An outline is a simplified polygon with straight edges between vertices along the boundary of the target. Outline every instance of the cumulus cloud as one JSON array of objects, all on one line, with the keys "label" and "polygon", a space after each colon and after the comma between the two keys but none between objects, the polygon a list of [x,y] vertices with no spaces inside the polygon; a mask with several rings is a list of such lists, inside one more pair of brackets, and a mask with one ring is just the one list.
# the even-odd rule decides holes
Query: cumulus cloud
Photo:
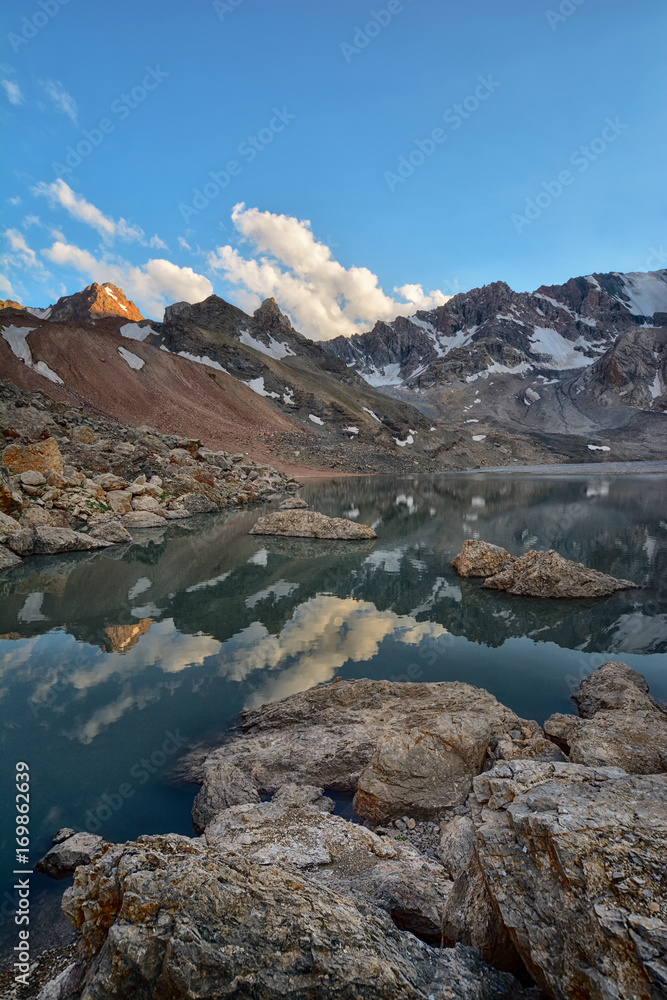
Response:
[{"label": "cumulus cloud", "polygon": [[16,229],[7,229],[4,234],[9,245],[10,251],[4,258],[5,264],[11,268],[27,268],[43,278],[49,275],[34,250],[29,246],[23,233]]},{"label": "cumulus cloud", "polygon": [[77,125],[78,109],[75,100],[60,81],[49,80],[45,81],[39,81],[39,82],[57,110],[66,115]]},{"label": "cumulus cloud", "polygon": [[51,246],[42,251],[45,257],[56,265],[72,267],[94,281],[101,283],[110,281],[123,289],[127,295],[137,303],[145,315],[156,317],[161,316],[165,305],[175,301],[198,302],[212,294],[213,288],[208,278],[195,272],[191,267],[180,267],[165,259],[154,258],[139,267],[119,258],[108,256],[98,258],[88,250],[57,239]]},{"label": "cumulus cloud", "polygon": [[20,87],[16,82],[6,79],[0,80],[0,84],[4,89],[11,104],[17,106],[25,103],[25,99],[21,91]]},{"label": "cumulus cloud", "polygon": [[254,248],[255,256],[245,257],[230,245],[221,246],[209,255],[209,266],[239,288],[239,295],[247,306],[267,297],[275,297],[282,308],[289,312],[297,329],[314,340],[325,340],[340,335],[348,336],[368,329],[378,320],[392,320],[398,315],[410,315],[419,309],[429,309],[446,302],[448,297],[439,290],[425,292],[420,284],[407,284],[393,290],[400,299],[387,295],[381,287],[377,276],[365,267],[344,268],[334,257],[329,246],[316,240],[309,221],[247,207],[243,202],[233,208],[232,219],[237,230]]}]

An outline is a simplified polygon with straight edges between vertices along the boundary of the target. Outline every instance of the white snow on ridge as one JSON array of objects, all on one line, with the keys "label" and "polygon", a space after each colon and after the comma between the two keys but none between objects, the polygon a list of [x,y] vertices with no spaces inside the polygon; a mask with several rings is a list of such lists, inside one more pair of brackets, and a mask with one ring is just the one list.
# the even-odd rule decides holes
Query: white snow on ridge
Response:
[{"label": "white snow on ridge", "polygon": [[588,443],[587,448],[592,451],[599,451],[608,452],[611,450],[609,446],[601,446],[589,444]]},{"label": "white snow on ridge", "polygon": [[656,272],[633,272],[625,274],[615,273],[615,276],[621,279],[625,293],[630,299],[630,303],[617,296],[617,300],[630,312],[635,315],[653,316],[657,312],[667,312],[667,269]]},{"label": "white snow on ridge", "polygon": [[118,349],[118,354],[125,360],[129,367],[135,370],[139,370],[144,367],[145,361],[123,347],[121,345]]},{"label": "white snow on ridge", "polygon": [[141,327],[138,323],[132,322],[133,323],[128,323],[121,327],[119,332],[124,338],[142,342],[151,334],[155,333],[149,325]]},{"label": "white snow on ridge", "polygon": [[244,329],[239,337],[239,341],[246,346],[248,346],[267,356],[271,357],[276,360],[281,360],[288,356],[295,356],[295,352],[285,343],[276,341],[273,337],[269,335],[270,344],[268,345],[252,337],[248,331]]},{"label": "white snow on ridge", "polygon": [[654,382],[649,386],[649,390],[653,399],[657,398],[662,395],[662,389],[660,379],[660,373],[656,371]]},{"label": "white snow on ridge", "polygon": [[380,418],[371,410],[365,407],[362,407],[363,411],[367,413],[374,419],[378,422],[381,422]]},{"label": "white snow on ridge", "polygon": [[487,435],[485,434],[481,434],[477,435],[473,435],[472,438],[473,441],[480,442],[486,439]]},{"label": "white snow on ridge", "polygon": [[308,414],[309,419],[314,423],[319,426],[324,426],[324,421],[318,416],[314,414]]},{"label": "white snow on ridge", "polygon": [[26,311],[37,318],[45,320],[49,318],[52,310],[52,306],[50,306],[45,309],[34,307],[26,307]]},{"label": "white snow on ridge", "polygon": [[347,433],[353,436],[359,435],[359,428],[355,426],[350,426],[343,428],[343,432]]},{"label": "white snow on ridge", "polygon": [[402,441],[397,438],[393,438],[399,447],[404,447],[407,445],[412,445],[414,442],[414,438],[412,434],[408,434],[407,438]]},{"label": "white snow on ridge", "polygon": [[[179,351],[177,356],[182,357],[195,363],[229,374],[225,368],[221,366],[218,362],[211,359],[206,356],[197,356],[185,351]],[[161,345],[165,350],[169,350],[162,345]]]},{"label": "white snow on ridge", "polygon": [[575,349],[575,345],[553,329],[536,327],[534,334],[530,339],[531,347],[531,353],[545,355],[551,358],[551,363],[547,366],[557,370],[566,370],[591,365],[593,359],[587,358],[579,351]]},{"label": "white snow on ridge", "polygon": [[403,384],[403,380],[400,374],[400,365],[395,363],[388,365],[383,369],[374,369],[369,375],[363,375],[363,377],[372,387],[389,386],[399,386]]},{"label": "white snow on ridge", "polygon": [[43,361],[39,361],[35,364],[33,360],[31,351],[26,338],[35,328],[10,326],[2,331],[2,337],[8,344],[13,354],[29,368],[56,384],[63,384],[63,380]]}]

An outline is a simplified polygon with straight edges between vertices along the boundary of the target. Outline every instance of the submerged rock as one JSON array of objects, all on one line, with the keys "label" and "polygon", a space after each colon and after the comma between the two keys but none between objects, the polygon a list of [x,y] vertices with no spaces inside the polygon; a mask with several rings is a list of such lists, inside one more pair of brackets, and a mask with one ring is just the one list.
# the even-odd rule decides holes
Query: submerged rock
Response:
[{"label": "submerged rock", "polygon": [[3,544],[0,544],[0,572],[14,568],[22,563],[22,559]]},{"label": "submerged rock", "polygon": [[310,506],[306,501],[299,497],[294,497],[288,498],[279,505],[279,510],[291,510],[306,509]]},{"label": "submerged rock", "polygon": [[[458,682],[426,683],[401,683],[367,680],[337,680],[243,714],[244,735],[223,745],[205,760],[206,770],[219,763],[233,764],[251,777],[258,791],[271,794],[288,782],[356,793],[355,808],[360,815],[377,823],[400,816],[437,817],[447,807],[466,801],[474,774],[481,772],[488,749],[510,731],[525,728],[527,736],[543,734],[537,723],[523,721],[486,691]],[[191,773],[194,780],[203,780],[204,769],[195,767]]]},{"label": "submerged rock", "polygon": [[293,537],[352,540],[361,539],[374,539],[378,536],[371,527],[356,523],[346,518],[332,518],[315,511],[305,510],[279,510],[259,518],[249,533],[255,535],[275,535]]},{"label": "submerged rock", "polygon": [[143,528],[164,527],[166,522],[164,514],[158,514],[151,511],[133,510],[122,516],[122,523],[128,528]]},{"label": "submerged rock", "polygon": [[667,713],[655,704],[648,694],[648,685],[643,677],[626,664],[611,661],[604,664],[583,681],[579,691],[574,697],[582,717],[558,713],[551,716],[545,723],[545,732],[567,752],[572,763],[621,767],[628,772],[638,774],[654,774],[667,772]]},{"label": "submerged rock", "polygon": [[238,857],[228,856],[182,836],[143,837],[133,843],[107,848],[92,864],[77,871],[73,885],[65,894],[63,907],[83,936],[85,960],[84,996],[135,1000],[139,997],[168,997],[173,1000],[224,996],[270,1000],[282,997],[294,1000],[447,1000],[499,1000],[526,996],[516,979],[485,966],[471,948],[432,949],[410,934],[397,930],[386,913],[313,881],[308,874],[274,864],[259,865]]},{"label": "submerged rock", "polygon": [[101,851],[104,841],[101,836],[85,832],[76,833],[68,829],[59,832],[54,839],[53,846],[36,864],[36,869],[55,879],[65,878],[73,874],[77,867],[89,864],[96,855]]},{"label": "submerged rock", "polygon": [[90,532],[91,536],[97,539],[113,544],[119,544],[132,541],[132,537],[127,528],[123,525],[118,517],[112,517],[94,526]]},{"label": "submerged rock", "polygon": [[617,768],[588,768],[577,764],[512,761],[475,778],[471,805],[475,836],[475,848],[490,895],[518,951],[532,975],[552,996],[564,1000],[579,996],[597,1000],[655,1000],[667,991],[667,880],[665,876],[665,844],[667,840],[667,778],[662,775],[629,775]]}]

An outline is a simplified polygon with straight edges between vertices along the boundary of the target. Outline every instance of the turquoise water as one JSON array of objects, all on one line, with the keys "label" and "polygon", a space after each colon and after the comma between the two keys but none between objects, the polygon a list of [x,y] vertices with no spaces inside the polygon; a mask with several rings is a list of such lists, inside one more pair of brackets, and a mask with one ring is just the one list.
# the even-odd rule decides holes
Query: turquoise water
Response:
[{"label": "turquoise water", "polygon": [[[0,580],[0,674],[3,793],[13,798],[13,764],[28,761],[31,773],[31,861],[38,860],[59,826],[94,829],[113,841],[153,832],[192,832],[189,816],[194,790],[171,773],[185,748],[225,731],[243,708],[285,696],[338,675],[403,680],[462,680],[485,687],[521,715],[542,722],[554,711],[573,711],[570,695],[585,675],[608,658],[622,659],[646,675],[655,696],[667,700],[667,477],[595,476],[568,477],[485,475],[350,479],[310,484],[302,493],[319,510],[377,526],[378,541],[353,543],[261,538],[246,533],[265,508],[176,523],[164,530],[142,532],[133,545],[101,552],[32,559]],[[503,545],[518,555],[529,548],[554,548],[593,567],[640,583],[644,589],[593,602],[530,601],[480,590],[480,581],[459,579],[449,564],[464,539],[477,537]],[[33,890],[41,905],[64,887],[34,875]],[[4,810],[0,838],[5,859],[13,848],[12,813]],[[0,938],[13,943],[6,915],[13,908],[11,892],[5,897]],[[12,884],[8,862],[4,893]]]}]

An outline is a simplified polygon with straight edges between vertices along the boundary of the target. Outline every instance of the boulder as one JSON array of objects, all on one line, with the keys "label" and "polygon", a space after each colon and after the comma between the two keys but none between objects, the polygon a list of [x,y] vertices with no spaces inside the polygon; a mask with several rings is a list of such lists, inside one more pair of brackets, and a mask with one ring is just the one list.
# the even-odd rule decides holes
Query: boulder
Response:
[{"label": "boulder", "polygon": [[21,473],[20,478],[22,485],[27,486],[39,487],[46,485],[46,478],[43,473],[35,470],[28,470]]},{"label": "boulder", "polygon": [[604,664],[583,681],[579,691],[574,697],[584,718],[558,713],[551,716],[545,723],[545,733],[567,752],[571,762],[593,766],[597,765],[619,767],[632,774],[654,774],[667,772],[667,713],[653,702],[648,693],[648,685],[643,677],[626,664],[611,661]]},{"label": "boulder", "polygon": [[276,864],[260,865],[238,856],[222,856],[217,850],[181,836],[142,837],[134,843],[108,847],[87,867],[77,869],[73,886],[65,892],[63,908],[83,937],[83,997],[112,996],[119,1000],[161,996],[173,1000],[230,996],[269,1000],[281,997],[296,1000],[444,1000],[496,1000],[526,996],[516,979],[485,966],[471,948],[432,949],[412,935],[397,930],[385,913],[312,881],[308,873]]},{"label": "boulder", "polygon": [[255,535],[273,535],[293,537],[352,540],[359,539],[374,539],[378,537],[371,527],[356,523],[346,518],[332,518],[315,511],[302,510],[279,511],[260,517],[249,533]]},{"label": "boulder", "polygon": [[4,543],[10,535],[21,529],[21,524],[14,518],[1,512],[0,513],[0,543]]},{"label": "boulder", "polygon": [[66,514],[64,510],[43,507],[36,505],[32,505],[21,512],[20,519],[22,527],[35,527],[39,525],[47,525],[52,527],[65,528],[69,527],[69,522]]},{"label": "boulder", "polygon": [[467,540],[463,542],[461,551],[450,563],[461,577],[490,577],[501,571],[514,562],[514,557],[502,547],[484,541],[474,540]]},{"label": "boulder", "polygon": [[50,438],[26,445],[12,444],[5,448],[2,457],[2,462],[11,474],[20,474],[26,471],[35,471],[46,474],[53,472],[63,473],[63,459],[56,438]]},{"label": "boulder", "polygon": [[471,804],[476,851],[487,887],[503,923],[531,974],[550,996],[562,1000],[578,997],[596,1000],[655,1000],[667,992],[667,885],[665,855],[667,836],[667,778],[663,775],[630,775],[619,769],[585,767],[577,764],[511,761],[475,778]]},{"label": "boulder", "polygon": [[26,527],[15,533],[8,539],[9,547],[18,555],[25,556],[34,554],[49,555],[63,552],[84,551],[103,548],[107,547],[109,543],[68,528],[62,528],[45,525],[38,525],[34,527]]},{"label": "boulder", "polygon": [[19,556],[4,545],[0,543],[0,572],[14,568],[21,564],[22,560]]},{"label": "boulder", "polygon": [[105,501],[112,512],[119,515],[123,515],[129,513],[132,509],[132,500],[133,496],[130,492],[123,489],[114,489],[107,493]]},{"label": "boulder", "polygon": [[310,505],[301,498],[296,496],[294,497],[288,498],[279,505],[279,510],[290,510],[307,509]]},{"label": "boulder", "polygon": [[[201,782],[206,770],[221,762],[234,765],[250,776],[260,793],[272,794],[281,786],[290,782],[355,793],[355,810],[376,823],[397,816],[438,817],[447,806],[464,801],[470,790],[473,776],[482,770],[487,750],[509,731],[525,726],[528,731],[542,733],[536,723],[526,723],[485,691],[459,682],[411,683],[365,680],[339,680],[294,695],[243,714],[244,734],[218,748],[202,762],[192,762],[190,777]],[[209,785],[214,780],[209,771]]]},{"label": "boulder", "polygon": [[627,580],[618,579],[588,568],[580,563],[565,559],[554,550],[543,552],[532,550],[512,562],[509,566],[495,575],[485,579],[482,587],[505,591],[510,594],[533,597],[552,598],[593,598],[609,596],[619,590],[637,588],[637,584]]},{"label": "boulder", "polygon": [[112,473],[104,473],[93,477],[93,482],[107,492],[114,491],[121,491],[125,489],[128,484],[127,480]]},{"label": "boulder", "polygon": [[26,505],[27,501],[25,497],[20,491],[15,489],[4,475],[0,475],[0,512],[11,515],[21,511]]},{"label": "boulder", "polygon": [[98,524],[90,531],[90,535],[99,540],[113,544],[120,544],[132,541],[132,536],[117,516],[113,518]]},{"label": "boulder", "polygon": [[148,493],[143,495],[134,496],[132,503],[132,510],[147,511],[157,514],[159,516],[164,516],[164,513],[157,499]]},{"label": "boulder", "polygon": [[207,769],[202,786],[195,799],[192,810],[192,818],[194,831],[201,834],[209,823],[222,811],[234,805],[259,802],[260,798],[255,785],[249,777],[231,763],[220,762]]},{"label": "boulder", "polygon": [[124,514],[122,518],[122,523],[128,528],[143,528],[164,527],[165,523],[165,519],[164,515],[155,513],[151,511],[133,510],[128,513]]},{"label": "boulder", "polygon": [[219,509],[216,503],[203,494],[197,493],[185,493],[179,499],[179,505],[191,515],[205,513],[210,513],[215,512]]},{"label": "boulder", "polygon": [[79,866],[89,864],[101,850],[105,840],[100,836],[86,832],[61,831],[71,834],[63,839],[57,836],[51,849],[37,862],[35,869],[40,871],[52,878],[59,879],[70,877]]}]

